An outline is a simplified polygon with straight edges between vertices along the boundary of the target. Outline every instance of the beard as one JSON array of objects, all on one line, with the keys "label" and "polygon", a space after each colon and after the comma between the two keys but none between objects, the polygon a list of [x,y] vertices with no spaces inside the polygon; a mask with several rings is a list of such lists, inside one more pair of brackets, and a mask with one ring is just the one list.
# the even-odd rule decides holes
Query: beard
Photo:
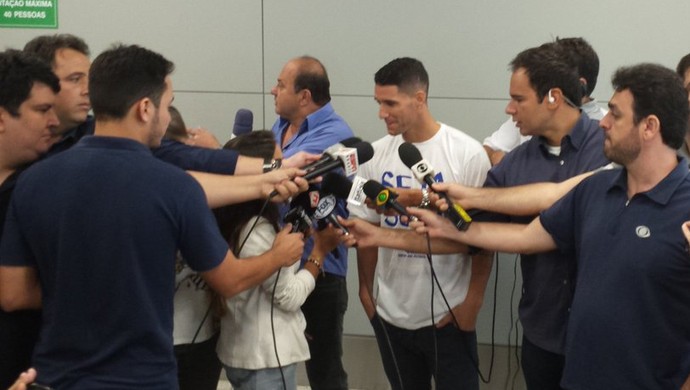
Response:
[{"label": "beard", "polygon": [[632,128],[627,137],[623,138],[617,145],[613,145],[609,138],[606,139],[604,146],[604,154],[610,161],[625,166],[635,160],[639,156],[641,149],[641,142],[639,138],[639,134],[636,128]]}]

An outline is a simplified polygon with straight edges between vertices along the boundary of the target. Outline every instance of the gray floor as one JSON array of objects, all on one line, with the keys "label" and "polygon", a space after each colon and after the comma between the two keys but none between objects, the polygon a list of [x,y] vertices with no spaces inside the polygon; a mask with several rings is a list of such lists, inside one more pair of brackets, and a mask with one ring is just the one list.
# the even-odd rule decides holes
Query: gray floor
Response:
[{"label": "gray floor", "polygon": [[[344,364],[348,374],[350,389],[373,390],[386,390],[390,389],[384,374],[375,338],[366,336],[344,336]],[[524,390],[525,387],[521,372],[516,371],[516,349],[503,346],[496,346],[495,350],[492,376],[488,384],[481,383],[480,390]],[[488,377],[491,358],[491,347],[487,345],[479,345],[480,369],[484,377]],[[304,368],[301,365],[298,369],[298,379],[299,389],[309,389]],[[218,389],[229,390],[231,387],[222,373]]]}]

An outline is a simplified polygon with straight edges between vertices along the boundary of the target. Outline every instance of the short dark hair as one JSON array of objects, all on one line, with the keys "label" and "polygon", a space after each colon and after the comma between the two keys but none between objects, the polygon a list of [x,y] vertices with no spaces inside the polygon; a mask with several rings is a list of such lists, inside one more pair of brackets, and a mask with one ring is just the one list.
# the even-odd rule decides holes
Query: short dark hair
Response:
[{"label": "short dark hair", "polygon": [[583,91],[584,96],[590,96],[596,87],[600,64],[599,59],[597,54],[590,44],[584,39],[580,37],[570,37],[568,38],[556,38],[556,43],[564,48],[568,54],[572,57],[573,64],[577,65],[579,76],[586,80],[586,86]]},{"label": "short dark hair", "polygon": [[60,89],[59,81],[51,69],[50,66],[35,56],[18,50],[9,49],[0,53],[0,106],[6,110],[14,117],[18,117],[21,104],[29,98],[32,89],[35,83],[41,83],[51,88],[53,92],[58,93]]},{"label": "short dark hair", "polygon": [[690,54],[688,54],[683,57],[682,57],[677,66],[676,71],[681,78],[684,78],[687,71],[690,66]]},{"label": "short dark hair", "polygon": [[612,77],[612,85],[615,91],[620,92],[628,89],[633,96],[633,109],[634,115],[633,120],[636,125],[644,118],[650,115],[658,116],[660,122],[662,139],[665,144],[674,149],[678,149],[683,143],[687,129],[689,110],[687,98],[687,94],[679,77],[674,71],[657,64],[644,63],[632,66],[619,68]]},{"label": "short dark hair", "polygon": [[[240,236],[243,229],[253,216],[263,215],[273,226],[277,232],[280,219],[279,210],[274,203],[268,203],[265,210],[261,213],[265,200],[254,200],[246,202],[222,207],[213,210],[221,233],[231,247],[234,254],[239,257]],[[270,130],[257,130],[233,138],[224,145],[224,149],[234,149],[241,155],[269,159],[274,155],[276,143],[274,135]]]},{"label": "short dark hair", "polygon": [[165,89],[165,78],[174,71],[174,64],[159,54],[152,51],[136,45],[117,45],[100,54],[94,61],[91,67],[89,77],[89,93],[94,114],[96,119],[123,119],[134,103],[143,98],[149,97],[157,108],[160,104],[160,100]]},{"label": "short dark hair", "polygon": [[385,65],[375,73],[374,80],[377,85],[385,86],[390,85],[397,86],[399,90],[411,95],[421,88],[428,96],[429,82],[429,76],[421,61],[408,57],[397,58]]},{"label": "short dark hair", "polygon": [[85,41],[78,37],[71,34],[57,34],[53,35],[44,35],[36,37],[26,43],[23,50],[28,53],[32,53],[39,57],[44,61],[54,67],[55,59],[55,55],[58,50],[65,49],[71,49],[88,56],[90,55],[89,48]]},{"label": "short dark hair", "polygon": [[296,93],[302,90],[306,89],[310,91],[313,101],[319,106],[323,106],[331,101],[330,90],[330,82],[324,65],[317,59],[313,57],[305,55],[295,59],[297,66],[297,70],[294,83],[294,89]]},{"label": "short dark hair", "polygon": [[540,101],[545,97],[552,88],[560,88],[564,96],[573,104],[577,106],[581,106],[582,94],[582,90],[579,79],[577,68],[570,59],[565,49],[554,42],[550,42],[537,47],[530,48],[525,50],[520,53],[511,61],[510,65],[513,72],[521,68],[525,70],[525,72],[529,78],[531,87],[536,91],[537,96]]}]

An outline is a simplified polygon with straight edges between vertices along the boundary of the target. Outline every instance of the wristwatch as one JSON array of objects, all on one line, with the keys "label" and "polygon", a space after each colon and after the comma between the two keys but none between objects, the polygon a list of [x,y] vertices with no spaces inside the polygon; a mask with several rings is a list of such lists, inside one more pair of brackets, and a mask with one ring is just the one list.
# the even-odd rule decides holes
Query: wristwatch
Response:
[{"label": "wristwatch", "polygon": [[263,173],[265,173],[278,169],[282,166],[282,159],[268,159],[268,158],[264,160],[263,167]]},{"label": "wristwatch", "polygon": [[417,207],[425,209],[429,207],[430,203],[429,192],[427,188],[422,188],[421,193],[422,191],[422,199],[419,206]]}]

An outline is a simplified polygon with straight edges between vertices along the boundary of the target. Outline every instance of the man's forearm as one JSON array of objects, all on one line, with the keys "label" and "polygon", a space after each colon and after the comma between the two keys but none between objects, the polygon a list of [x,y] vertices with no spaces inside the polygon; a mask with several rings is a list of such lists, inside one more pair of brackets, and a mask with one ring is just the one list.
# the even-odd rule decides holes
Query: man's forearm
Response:
[{"label": "man's forearm", "polygon": [[491,273],[493,262],[494,253],[492,252],[483,251],[472,256],[471,276],[466,301],[478,310],[481,308],[487,284]]},{"label": "man's forearm", "polygon": [[464,208],[478,209],[510,215],[519,216],[528,216],[535,215],[548,208],[583,180],[593,173],[589,172],[574,177],[559,183],[542,182],[512,187],[496,188],[491,187],[477,188],[465,188],[460,203]]},{"label": "man's forearm", "polygon": [[202,187],[206,195],[208,205],[212,208],[238,203],[244,202],[262,197],[262,190],[263,180],[261,175],[251,175],[239,176],[221,175],[199,172],[189,171],[188,173],[197,180]]},{"label": "man's forearm", "polygon": [[[380,228],[379,233],[375,237],[376,245],[383,247],[404,250],[417,253],[424,253],[428,252],[429,248],[426,236],[420,235],[410,230]],[[430,243],[431,247],[431,253],[436,254],[445,254],[468,253],[468,246],[457,241],[439,238],[433,238]]]},{"label": "man's forearm", "polygon": [[42,305],[42,290],[35,271],[34,267],[12,266],[0,266],[0,306],[6,311],[10,311],[26,309],[39,309]]},{"label": "man's forearm", "polygon": [[241,292],[258,285],[269,277],[283,265],[280,256],[274,250],[270,250],[261,255],[239,260],[229,251],[223,262],[215,269],[202,273],[203,277],[212,288],[225,297],[229,298]]},{"label": "man's forearm", "polygon": [[373,292],[373,287],[378,253],[378,249],[374,247],[370,248],[357,248],[357,258],[359,285],[359,293],[360,301],[367,316],[370,318],[374,315],[376,308]]},{"label": "man's forearm", "polygon": [[262,158],[258,158],[239,155],[238,157],[234,175],[257,175],[263,173],[263,167],[264,161]]}]

